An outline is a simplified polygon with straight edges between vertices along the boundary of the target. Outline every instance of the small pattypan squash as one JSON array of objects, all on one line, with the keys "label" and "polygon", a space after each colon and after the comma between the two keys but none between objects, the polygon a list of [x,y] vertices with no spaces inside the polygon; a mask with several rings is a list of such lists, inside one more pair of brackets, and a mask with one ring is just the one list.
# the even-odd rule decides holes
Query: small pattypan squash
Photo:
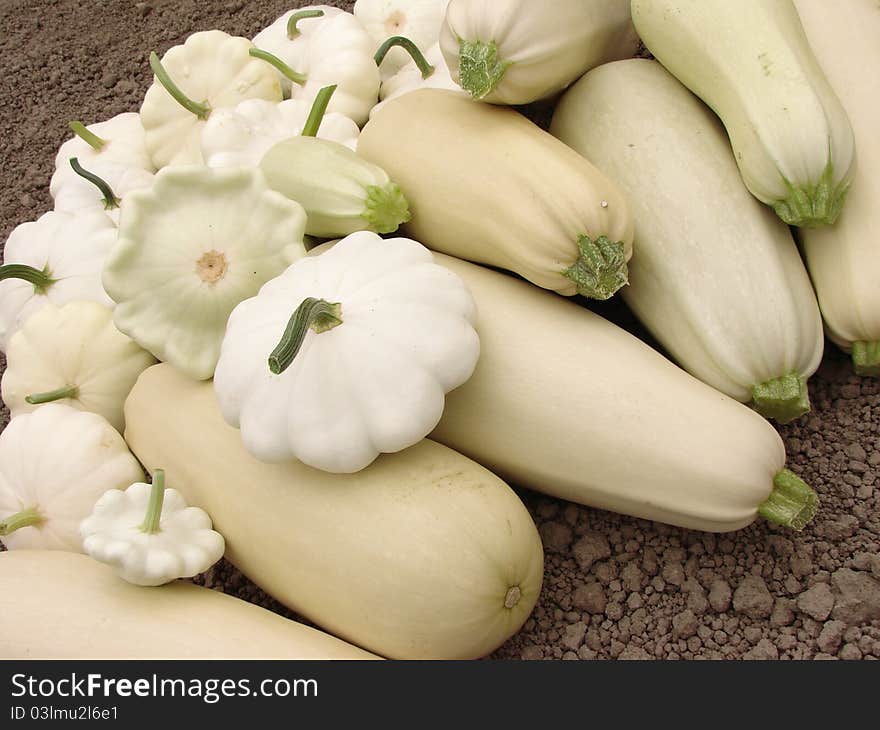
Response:
[{"label": "small pattypan squash", "polygon": [[36,221],[24,223],[15,228],[5,243],[4,265],[0,267],[0,348],[5,352],[9,338],[29,316],[49,302],[60,305],[70,301],[93,301],[112,307],[113,303],[101,286],[101,271],[106,258],[116,239],[116,227],[108,217],[99,211],[75,215],[53,211],[44,214]]},{"label": "small pattypan squash", "polygon": [[123,205],[119,237],[108,258],[103,277],[104,287],[117,305],[114,314],[115,326],[145,349],[194,379],[209,379],[213,374],[228,316],[237,303],[256,294],[261,286],[305,254],[303,239],[306,215],[301,205],[268,188],[260,171],[242,168],[173,167],[159,172],[151,189],[132,192]]},{"label": "small pattypan squash", "polygon": [[225,545],[223,537],[212,529],[211,519],[202,509],[188,506],[178,491],[164,488],[164,471],[156,469],[152,485],[141,482],[133,484],[123,491],[115,490],[109,491],[97,500],[93,511],[80,525],[84,551],[96,560],[116,567],[120,577],[130,583],[143,586],[159,586],[179,578],[194,576],[207,570],[223,556]]},{"label": "small pattypan squash", "polygon": [[[313,106],[306,100],[290,99],[278,104],[261,100],[250,100],[243,102],[233,109],[220,109],[213,113],[203,129],[201,138],[202,152],[206,164],[212,167],[224,167],[233,166],[256,167],[269,149],[278,142],[301,134]],[[360,131],[352,119],[337,113],[328,113],[323,118],[316,136],[341,143],[354,151]]]},{"label": "small pattypan squash", "polygon": [[471,377],[479,355],[479,338],[474,328],[477,308],[467,287],[454,273],[434,263],[432,254],[418,242],[402,238],[384,240],[374,233],[360,232],[347,237],[326,253],[299,261],[279,277],[267,283],[256,297],[239,304],[230,318],[213,384],[225,420],[240,429],[245,448],[260,461],[279,462],[294,458],[325,471],[348,474],[365,468],[381,453],[400,451],[420,441],[436,426],[444,409],[445,395]]},{"label": "small pattypan squash", "polygon": [[156,168],[172,165],[202,164],[200,137],[202,128],[214,109],[233,107],[245,100],[256,98],[277,102],[283,99],[277,73],[272,67],[250,55],[253,44],[245,38],[231,36],[218,30],[193,33],[184,43],[169,49],[161,59],[151,53],[150,63],[156,77],[144,99],[139,115],[145,131],[146,148]]},{"label": "small pattypan squash", "polygon": [[144,477],[143,471],[117,430],[99,415],[78,410],[59,403],[51,403],[34,412],[14,417],[0,434],[0,539],[8,549],[44,549],[83,552],[78,524],[90,513],[95,503],[106,491],[122,489]]},{"label": "small pattypan squash", "polygon": [[29,317],[9,341],[7,352],[7,366],[2,378],[2,398],[13,417],[30,412],[48,403],[58,402],[103,416],[121,433],[124,427],[123,404],[141,372],[154,363],[155,358],[114,327],[112,309],[93,302],[76,301],[57,307],[50,303]]}]

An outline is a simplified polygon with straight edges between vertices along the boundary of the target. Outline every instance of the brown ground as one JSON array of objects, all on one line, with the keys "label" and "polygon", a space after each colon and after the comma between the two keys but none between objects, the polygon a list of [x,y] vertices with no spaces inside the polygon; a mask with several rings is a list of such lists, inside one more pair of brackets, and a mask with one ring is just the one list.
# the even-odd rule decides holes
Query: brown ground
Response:
[{"label": "brown ground", "polygon": [[[543,598],[522,631],[495,654],[500,658],[834,658],[880,658],[880,489],[876,480],[880,463],[880,381],[854,377],[846,359],[830,346],[823,366],[811,383],[814,412],[797,424],[781,429],[793,468],[815,487],[822,500],[822,513],[801,535],[760,524],[727,537],[697,533],[597,511],[529,494],[522,495],[540,527],[548,556]],[[288,8],[292,0],[209,0],[0,0],[0,231],[2,241],[15,226],[51,208],[48,185],[56,149],[67,136],[66,123],[72,119],[94,122],[137,107],[151,78],[146,59],[150,49],[161,53],[193,31],[216,27],[249,37]],[[281,611],[280,607],[231,567],[222,563],[205,578],[210,585]],[[601,308],[603,313],[641,335],[620,304]]]}]

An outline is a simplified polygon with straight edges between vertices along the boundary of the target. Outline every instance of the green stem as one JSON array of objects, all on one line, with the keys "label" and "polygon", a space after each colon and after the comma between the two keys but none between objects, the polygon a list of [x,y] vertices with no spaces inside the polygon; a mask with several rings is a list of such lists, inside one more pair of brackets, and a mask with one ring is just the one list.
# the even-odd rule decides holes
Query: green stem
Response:
[{"label": "green stem", "polygon": [[256,48],[252,48],[248,51],[250,56],[267,62],[292,82],[302,86],[307,82],[307,76],[303,74],[298,73],[276,56],[266,51]]},{"label": "green stem", "polygon": [[160,524],[165,492],[165,480],[164,470],[160,469],[156,469],[153,474],[152,484],[146,516],[141,528],[142,531],[148,534],[155,534],[160,532]]},{"label": "green stem", "polygon": [[67,398],[77,398],[79,394],[79,388],[75,385],[68,385],[55,390],[26,396],[25,401],[32,405],[39,405]]},{"label": "green stem", "polygon": [[297,27],[298,22],[302,19],[324,17],[324,10],[312,9],[310,10],[302,10],[292,13],[289,17],[287,25],[287,34],[289,39],[293,39],[301,33]]},{"label": "green stem", "polygon": [[880,376],[880,342],[857,342],[853,344],[852,355],[855,371],[858,375],[865,376]]},{"label": "green stem", "polygon": [[362,216],[370,225],[371,230],[381,234],[386,234],[395,232],[401,224],[408,222],[411,218],[408,202],[398,184],[390,182],[383,186],[370,186],[366,188],[367,193],[366,206]]},{"label": "green stem", "polygon": [[614,242],[605,236],[601,236],[594,241],[586,235],[580,235],[577,244],[580,255],[573,265],[561,273],[576,283],[578,293],[586,297],[598,300],[607,300],[617,292],[620,288],[628,283],[628,270],[623,241]]},{"label": "green stem", "polygon": [[789,192],[788,198],[772,204],[776,213],[787,225],[805,228],[813,228],[834,224],[840,215],[851,184],[851,179],[845,179],[837,183],[834,182],[833,164],[829,161],[819,180],[814,183],[796,186],[789,181],[784,180]]},{"label": "green stem", "polygon": [[772,418],[781,424],[786,424],[809,412],[811,408],[806,379],[797,372],[794,372],[752,387],[752,404],[755,410],[767,419]]},{"label": "green stem", "polygon": [[496,42],[468,41],[461,38],[459,57],[459,85],[479,101],[489,95],[500,83],[511,63],[503,61],[498,58],[498,48]]},{"label": "green stem", "polygon": [[194,101],[185,95],[183,91],[179,88],[164,69],[158,56],[155,52],[151,52],[149,58],[150,66],[158,81],[179,104],[202,120],[206,120],[209,116],[211,112],[211,107],[207,102],[199,103]]},{"label": "green stem", "polygon": [[817,511],[819,504],[818,496],[805,482],[792,472],[787,469],[782,469],[774,478],[774,487],[769,497],[758,508],[759,515],[771,522],[800,531],[813,519]]},{"label": "green stem", "polygon": [[411,57],[421,72],[423,79],[427,79],[433,74],[435,67],[429,63],[415,43],[409,39],[403,36],[394,36],[389,38],[382,44],[374,55],[374,59],[377,66],[381,66],[387,54],[392,48],[397,47],[403,48]]},{"label": "green stem", "polygon": [[282,373],[291,365],[300,349],[309,328],[320,334],[342,324],[340,303],[329,303],[324,299],[306,298],[293,313],[287,325],[279,343],[270,355],[268,361],[270,371],[277,376]]},{"label": "green stem", "polygon": [[36,526],[42,523],[45,519],[35,507],[31,507],[10,516],[0,521],[0,537],[7,536],[13,533],[20,528],[31,526]]},{"label": "green stem", "polygon": [[100,152],[108,141],[101,138],[86,128],[82,122],[76,120],[69,122],[68,126],[73,133],[91,146],[96,152]]},{"label": "green stem", "polygon": [[308,117],[301,133],[301,136],[316,137],[324,117],[330,100],[337,88],[337,85],[333,85],[322,88],[317,95],[312,106]]},{"label": "green stem", "polygon": [[55,281],[50,275],[47,267],[42,270],[23,264],[5,264],[0,267],[0,280],[13,279],[20,279],[31,283],[34,287],[35,294],[44,294]]},{"label": "green stem", "polygon": [[105,210],[111,210],[119,207],[121,201],[114,193],[112,189],[107,182],[97,175],[83,168],[79,163],[78,158],[70,158],[69,162],[73,170],[81,177],[95,185],[101,193]]}]

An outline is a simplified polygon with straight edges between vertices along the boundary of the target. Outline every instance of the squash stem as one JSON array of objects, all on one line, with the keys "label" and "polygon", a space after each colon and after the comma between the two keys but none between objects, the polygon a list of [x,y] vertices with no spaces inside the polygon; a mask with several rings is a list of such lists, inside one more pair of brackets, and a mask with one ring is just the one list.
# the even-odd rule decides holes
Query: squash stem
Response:
[{"label": "squash stem", "polygon": [[0,537],[7,536],[24,527],[37,526],[44,522],[45,518],[34,506],[23,510],[0,521]]},{"label": "squash stem", "polygon": [[477,100],[483,99],[495,90],[512,64],[499,59],[497,45],[494,41],[486,42],[461,39],[459,53],[459,83],[462,88],[467,91]]},{"label": "squash stem", "polygon": [[796,186],[786,179],[785,183],[790,195],[785,199],[774,203],[773,207],[778,216],[788,225],[806,228],[813,228],[834,224],[840,215],[851,184],[851,179],[845,179],[835,184],[833,163],[829,161],[818,182]]},{"label": "squash stem", "polygon": [[299,351],[309,328],[319,334],[334,328],[342,323],[341,313],[341,304],[328,302],[322,299],[306,298],[296,309],[288,322],[280,342],[269,356],[268,361],[270,372],[276,375],[283,373],[292,363]]},{"label": "squash stem", "polygon": [[101,138],[92,132],[81,122],[76,120],[68,123],[68,126],[73,133],[92,147],[96,152],[100,152],[108,141]]},{"label": "squash stem", "polygon": [[95,185],[101,193],[105,210],[110,210],[118,208],[121,202],[107,182],[97,175],[83,168],[76,157],[69,159],[70,167],[81,177]]},{"label": "squash stem", "polygon": [[302,86],[307,82],[307,76],[297,72],[285,63],[278,57],[266,51],[256,48],[252,48],[248,51],[250,56],[264,61],[271,65],[284,76],[292,82]]},{"label": "squash stem", "polygon": [[579,295],[598,300],[607,300],[628,282],[628,270],[623,241],[614,242],[605,236],[600,236],[594,241],[586,235],[580,235],[577,244],[580,254],[576,262],[561,274],[575,282]]},{"label": "squash stem", "polygon": [[319,9],[305,9],[293,13],[289,16],[287,26],[287,37],[292,40],[302,33],[297,27],[298,21],[310,18],[324,17],[324,11]]},{"label": "squash stem", "polygon": [[383,186],[367,186],[366,210],[360,215],[370,224],[371,229],[380,234],[386,234],[395,232],[401,224],[408,222],[411,218],[408,202],[397,183],[390,182]]},{"label": "squash stem", "polygon": [[155,469],[153,477],[151,490],[146,517],[140,529],[145,533],[154,534],[160,532],[160,524],[165,492],[165,477],[163,469]]},{"label": "squash stem", "polygon": [[39,405],[67,398],[77,398],[79,394],[79,388],[75,385],[69,385],[50,391],[41,393],[33,394],[26,396],[25,400],[28,404],[35,405]]},{"label": "squash stem", "polygon": [[32,284],[36,294],[45,294],[52,284],[56,281],[51,276],[47,267],[42,270],[23,264],[13,264],[0,265],[0,281],[8,279],[20,279],[28,282]]},{"label": "squash stem", "polygon": [[799,531],[803,529],[815,516],[819,505],[819,499],[815,492],[801,479],[788,469],[782,469],[774,478],[774,487],[769,497],[758,508],[758,513],[769,521]]},{"label": "squash stem", "polygon": [[331,85],[321,89],[315,98],[308,117],[301,133],[301,136],[316,137],[325,115],[330,100],[337,88],[337,85]]},{"label": "squash stem", "polygon": [[880,342],[857,342],[853,344],[852,355],[855,371],[858,375],[865,376],[880,376]]},{"label": "squash stem", "polygon": [[374,55],[374,59],[377,66],[381,66],[387,54],[392,48],[397,47],[403,48],[411,57],[420,71],[424,80],[428,78],[435,72],[435,67],[429,63],[416,44],[411,40],[403,36],[394,36],[389,38],[382,44]]},{"label": "squash stem", "polygon": [[152,70],[157,80],[179,104],[202,120],[206,120],[210,116],[211,108],[207,102],[199,103],[194,101],[187,96],[183,92],[170,77],[162,65],[158,55],[154,52],[150,52],[149,61]]},{"label": "squash stem", "polygon": [[811,408],[806,379],[797,372],[794,372],[752,387],[752,407],[765,418],[772,418],[781,424],[786,424],[809,412]]}]

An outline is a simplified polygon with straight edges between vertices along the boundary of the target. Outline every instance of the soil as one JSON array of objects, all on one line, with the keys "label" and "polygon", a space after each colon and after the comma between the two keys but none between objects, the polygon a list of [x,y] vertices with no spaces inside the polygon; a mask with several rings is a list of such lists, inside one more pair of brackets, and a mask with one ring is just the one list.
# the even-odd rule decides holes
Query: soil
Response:
[{"label": "soil", "polygon": [[[761,523],[731,535],[703,534],[598,511],[525,492],[522,496],[538,524],[546,549],[546,578],[540,602],[521,632],[493,655],[497,658],[552,659],[623,658],[880,659],[880,380],[855,378],[846,357],[829,344],[823,367],[811,381],[813,413],[781,430],[792,467],[819,492],[823,507],[817,519],[799,535]],[[0,241],[15,227],[53,207],[47,188],[57,147],[69,136],[65,124],[74,118],[92,123],[124,111],[137,110],[151,78],[146,58],[150,49],[161,53],[194,31],[215,28],[250,37],[292,5],[291,0],[213,1],[183,0],[0,0],[0,171]],[[200,579],[203,583],[292,616],[231,566],[223,562]],[[598,307],[601,313],[644,337],[621,303]]]}]

